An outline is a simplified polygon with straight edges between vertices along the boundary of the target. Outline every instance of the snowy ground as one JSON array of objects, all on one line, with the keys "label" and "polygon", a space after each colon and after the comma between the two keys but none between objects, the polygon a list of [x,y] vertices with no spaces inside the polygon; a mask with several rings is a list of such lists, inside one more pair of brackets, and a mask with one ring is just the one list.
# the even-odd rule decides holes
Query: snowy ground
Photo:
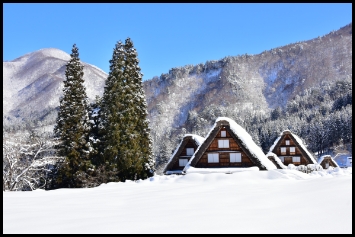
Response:
[{"label": "snowy ground", "polygon": [[230,174],[218,173],[192,173],[181,176],[174,175],[166,176],[156,176],[146,180],[136,182],[130,181],[118,183],[108,183],[95,188],[83,189],[62,189],[49,191],[39,190],[31,192],[3,192],[3,233],[162,233],[269,233],[352,234],[352,168],[344,169],[338,168],[332,171],[315,171],[311,174],[305,174],[295,170],[281,170],[263,171],[253,170],[238,172]]}]

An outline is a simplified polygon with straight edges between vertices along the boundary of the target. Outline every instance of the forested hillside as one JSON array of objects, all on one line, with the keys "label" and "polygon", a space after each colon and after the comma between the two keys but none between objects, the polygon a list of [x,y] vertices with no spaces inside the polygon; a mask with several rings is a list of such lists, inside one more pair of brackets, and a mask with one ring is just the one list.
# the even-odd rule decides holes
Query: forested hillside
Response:
[{"label": "forested hillside", "polygon": [[[194,133],[204,136],[218,116],[230,117],[245,127],[262,148],[266,152],[280,132],[285,129],[289,129],[301,136],[309,146],[310,150],[314,152],[329,152],[334,149],[335,144],[351,141],[351,120],[352,102],[351,98],[352,86],[352,23],[341,29],[308,41],[294,43],[254,55],[229,56],[217,61],[209,61],[204,64],[194,65],[171,69],[168,73],[144,82],[147,97],[156,157],[158,164],[164,164],[184,133]],[[344,126],[336,133],[331,133],[331,126]],[[319,136],[315,131],[325,134]]]}]

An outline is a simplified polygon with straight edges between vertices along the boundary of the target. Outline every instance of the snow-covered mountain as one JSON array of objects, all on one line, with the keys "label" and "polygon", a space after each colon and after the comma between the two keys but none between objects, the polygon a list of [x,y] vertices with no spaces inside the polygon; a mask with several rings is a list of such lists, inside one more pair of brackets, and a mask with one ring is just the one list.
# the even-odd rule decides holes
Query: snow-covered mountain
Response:
[{"label": "snow-covered mountain", "polygon": [[[61,50],[53,48],[46,48],[25,55],[9,62],[3,62],[3,108],[4,124],[13,122],[17,119],[23,119],[28,121],[47,118],[52,121],[56,114],[55,108],[59,107],[59,98],[63,93],[63,81],[65,78],[65,66],[70,59],[70,55]],[[90,101],[94,100],[96,95],[102,95],[107,74],[97,67],[83,62],[84,68],[84,76],[86,91]]]},{"label": "snow-covered mountain", "polygon": [[[307,89],[314,87],[320,87],[326,84],[330,84],[336,81],[352,78],[352,23],[326,35],[308,41],[298,42],[266,51],[256,55],[229,56],[217,61],[208,61],[204,64],[186,66],[172,69],[167,73],[144,82],[150,117],[155,121],[160,120],[156,126],[179,127],[186,123],[189,115],[219,110],[227,110],[235,116],[246,110],[262,113],[278,107],[284,108],[289,101]],[[226,116],[223,111],[214,117]]]},{"label": "snow-covered mountain", "polygon": [[[229,117],[233,119],[247,120],[252,118],[253,114],[262,113],[267,113],[272,109],[279,107],[284,108],[288,102],[311,88],[319,88],[330,85],[336,81],[348,80],[352,79],[352,22],[338,30],[311,40],[293,43],[263,52],[256,55],[247,55],[229,56],[219,60],[210,61],[196,65],[187,65],[183,67],[173,68],[167,73],[143,82],[147,101],[151,132],[153,138],[155,154],[160,148],[168,151],[174,149],[179,137],[185,133],[191,133],[195,130],[199,131],[199,135],[203,135],[203,130],[208,130],[218,116]],[[41,120],[45,124],[53,124],[57,115],[56,109],[59,105],[59,98],[62,94],[65,66],[70,58],[68,54],[58,49],[49,48],[30,53],[9,62],[3,62],[3,107],[4,126],[24,121],[36,125],[33,121]],[[83,62],[85,85],[89,99],[93,101],[96,95],[102,96],[107,75],[104,71],[94,66]]]}]

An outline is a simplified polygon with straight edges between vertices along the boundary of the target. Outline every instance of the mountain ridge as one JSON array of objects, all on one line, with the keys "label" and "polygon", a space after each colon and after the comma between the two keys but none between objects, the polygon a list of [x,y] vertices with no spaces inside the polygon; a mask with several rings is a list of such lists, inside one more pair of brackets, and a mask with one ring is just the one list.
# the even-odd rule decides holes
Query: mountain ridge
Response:
[{"label": "mountain ridge", "polygon": [[[247,54],[235,56],[227,56],[219,60],[212,60],[195,65],[187,65],[170,69],[168,73],[163,73],[159,76],[143,81],[143,87],[146,96],[148,113],[153,141],[153,153],[157,154],[163,150],[168,151],[173,149],[183,134],[196,132],[202,137],[218,116],[228,117],[242,121],[252,120],[255,115],[264,115],[279,108],[284,109],[288,106],[288,102],[308,92],[311,88],[322,88],[329,87],[337,81],[349,81],[352,77],[352,22],[338,30],[316,38],[305,41],[292,43],[252,55]],[[12,61],[3,62],[4,73],[3,118],[3,125],[7,127],[17,123],[21,129],[25,123],[32,127],[54,124],[59,104],[59,99],[62,93],[65,67],[70,55],[58,49],[50,48],[39,50],[19,57]],[[84,83],[89,100],[94,101],[96,95],[102,95],[108,74],[96,66],[82,62],[84,66]]]},{"label": "mountain ridge", "polygon": [[[173,68],[167,73],[145,82],[145,88],[148,100],[149,108],[153,113],[155,110],[154,106],[159,99],[163,93],[157,93],[157,91],[172,91],[175,86],[194,78],[196,79],[196,75],[206,83],[212,90],[223,86],[226,94],[235,95],[234,100],[228,103],[254,103],[263,109],[280,107],[285,107],[288,100],[293,98],[298,94],[307,88],[318,86],[327,81],[333,81],[337,77],[340,79],[348,77],[352,77],[351,71],[352,67],[352,53],[351,49],[352,43],[352,22],[350,24],[326,35],[318,38],[302,42],[293,43],[288,45],[269,50],[256,55],[229,56],[217,61],[218,60],[207,61],[206,64],[191,65],[187,65],[183,67]],[[212,80],[204,80],[204,74],[218,69],[222,72]],[[213,102],[209,92],[198,95],[202,98],[198,101],[206,101]],[[335,51],[338,49],[346,46],[350,53]],[[323,65],[319,65],[317,60],[322,59]],[[315,70],[321,75],[315,75]],[[222,82],[222,86],[215,83]],[[252,89],[255,89],[257,93],[253,93]],[[163,101],[170,101],[167,97]],[[325,69],[329,71],[321,73]],[[187,88],[187,82],[183,87]],[[260,95],[255,98],[252,95]],[[330,45],[335,49],[330,49]],[[312,65],[307,67],[307,63]],[[265,98],[260,98],[261,94]],[[258,102],[259,99],[263,101]]]}]

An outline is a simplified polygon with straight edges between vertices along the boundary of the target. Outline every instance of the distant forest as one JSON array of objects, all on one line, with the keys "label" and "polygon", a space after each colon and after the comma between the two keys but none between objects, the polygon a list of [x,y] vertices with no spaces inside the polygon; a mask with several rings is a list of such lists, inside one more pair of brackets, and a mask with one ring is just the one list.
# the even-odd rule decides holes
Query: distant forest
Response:
[{"label": "distant forest", "polygon": [[[240,114],[236,115],[233,111],[229,111],[225,107],[212,105],[205,108],[200,114],[190,113],[186,124],[181,128],[175,129],[164,138],[157,144],[158,148],[155,155],[157,168],[158,172],[162,169],[169,158],[179,141],[185,133],[192,133],[205,137],[217,117],[228,117],[233,119],[248,131],[257,145],[261,147],[265,154],[284,130],[289,130],[303,139],[309,150],[314,154],[316,158],[324,154],[329,154],[333,155],[337,149],[342,149],[352,153],[352,80],[342,80],[331,84],[325,83],[319,88],[313,88],[307,89],[300,95],[289,101],[284,109],[278,107],[265,114],[245,111],[243,115]],[[179,134],[176,136],[171,136],[171,134]]]}]

